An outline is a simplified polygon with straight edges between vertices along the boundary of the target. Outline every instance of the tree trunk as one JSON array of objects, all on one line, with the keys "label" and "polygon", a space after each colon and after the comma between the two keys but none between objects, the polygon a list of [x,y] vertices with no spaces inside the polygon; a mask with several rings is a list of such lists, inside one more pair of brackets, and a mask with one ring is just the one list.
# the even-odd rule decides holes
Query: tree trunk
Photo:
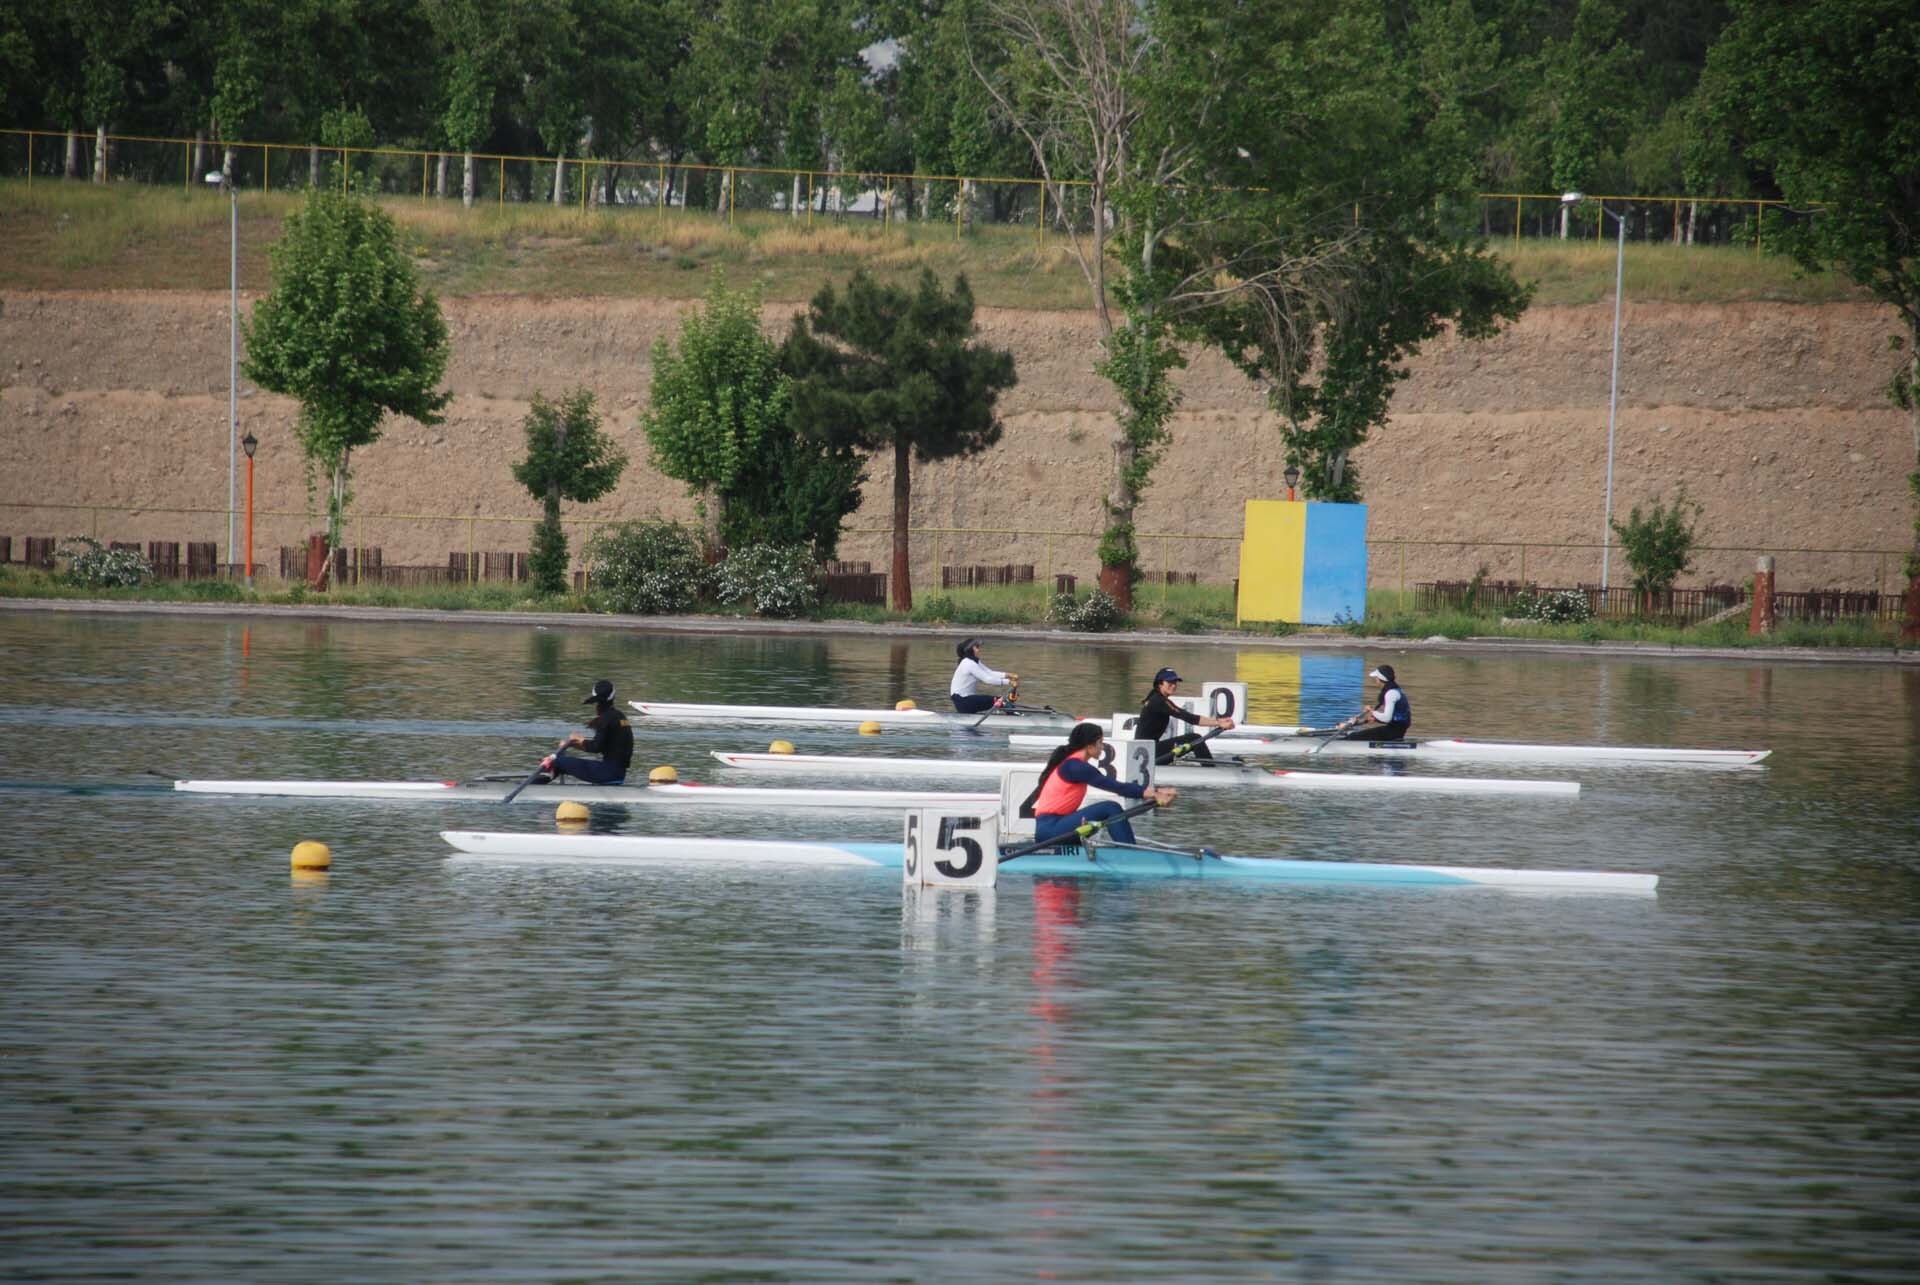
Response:
[{"label": "tree trunk", "polygon": [[734,175],[732,169],[722,171],[715,211],[717,217],[724,219],[728,217],[732,206],[733,197],[732,190]]},{"label": "tree trunk", "polygon": [[93,181],[98,184],[106,183],[109,164],[109,154],[106,124],[101,124],[96,127],[96,147],[94,160]]},{"label": "tree trunk", "polygon": [[434,193],[437,199],[444,199],[447,194],[447,188],[449,161],[449,157],[446,152],[437,153],[435,171]]},{"label": "tree trunk", "polygon": [[1560,210],[1558,237],[1562,240],[1566,240],[1569,235],[1571,205],[1563,204]]},{"label": "tree trunk", "polygon": [[470,150],[463,152],[464,168],[462,187],[463,207],[471,208],[475,198],[475,172],[474,155]]},{"label": "tree trunk", "polygon": [[66,139],[65,175],[69,179],[79,178],[81,173],[81,154],[78,133],[71,127],[67,130]]},{"label": "tree trunk", "polygon": [[792,176],[791,189],[791,195],[789,206],[791,218],[796,219],[800,217],[802,210],[801,176],[797,173]]},{"label": "tree trunk", "polygon": [[[1113,462],[1108,500],[1109,522],[1132,528],[1137,497],[1125,481],[1136,459],[1136,450],[1123,433],[1113,446]],[[1132,610],[1132,586],[1135,561],[1130,559],[1123,562],[1102,566],[1099,573],[1100,588],[1112,597],[1123,613]]]},{"label": "tree trunk", "polygon": [[556,161],[552,198],[552,204],[557,207],[563,206],[565,186],[564,178],[565,166],[565,153],[563,152],[557,156]]},{"label": "tree trunk", "polygon": [[205,165],[205,131],[197,129],[194,133],[192,171],[195,183],[199,182],[206,172]]},{"label": "tree trunk", "polygon": [[320,149],[318,143],[310,143],[309,152],[309,187],[316,190],[321,186],[320,165]]},{"label": "tree trunk", "polygon": [[890,582],[890,605],[892,610],[905,613],[912,610],[912,595],[910,579],[910,546],[909,539],[911,442],[904,437],[896,438],[894,452],[892,562]]},{"label": "tree trunk", "polygon": [[963,233],[969,234],[973,231],[974,216],[975,180],[968,178],[961,183],[959,192],[960,208],[960,222]]},{"label": "tree trunk", "polygon": [[223,185],[231,190],[233,183],[233,169],[234,151],[230,146],[223,149],[223,158],[221,170]]}]

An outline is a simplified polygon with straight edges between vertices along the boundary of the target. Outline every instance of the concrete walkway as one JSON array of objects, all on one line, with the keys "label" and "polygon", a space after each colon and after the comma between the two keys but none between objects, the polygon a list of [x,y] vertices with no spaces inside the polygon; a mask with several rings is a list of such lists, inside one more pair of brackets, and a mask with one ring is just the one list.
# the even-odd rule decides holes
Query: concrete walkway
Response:
[{"label": "concrete walkway", "polygon": [[1221,632],[1195,634],[1139,631],[1091,634],[1028,626],[932,626],[909,623],[846,621],[785,621],[735,617],[435,610],[323,604],[128,603],[92,600],[0,598],[0,613],[24,613],[325,621],[515,626],[554,629],[616,629],[667,635],[765,635],[807,637],[853,636],[944,641],[971,634],[984,638],[1127,647],[1202,646],[1304,651],[1395,651],[1443,654],[1525,654],[1618,659],[1731,660],[1751,662],[1920,666],[1920,649],[1838,648],[1716,648],[1628,642],[1569,642],[1549,640],[1354,637],[1345,633],[1296,633],[1284,636]]}]

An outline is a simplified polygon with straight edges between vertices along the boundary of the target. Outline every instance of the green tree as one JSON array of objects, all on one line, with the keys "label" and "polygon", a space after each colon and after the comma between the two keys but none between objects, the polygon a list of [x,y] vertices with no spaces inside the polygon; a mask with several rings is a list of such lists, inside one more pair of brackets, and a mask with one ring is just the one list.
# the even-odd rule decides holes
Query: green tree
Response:
[{"label": "green tree", "polygon": [[1669,506],[1657,499],[1645,515],[1636,503],[1625,521],[1609,520],[1610,527],[1621,543],[1622,553],[1634,573],[1633,586],[1641,596],[1645,609],[1652,612],[1661,598],[1670,593],[1679,576],[1693,569],[1692,552],[1698,540],[1698,521],[1703,512],[1700,506],[1687,498],[1683,487]]},{"label": "green tree", "polygon": [[1797,205],[1821,204],[1812,214],[1769,230],[1768,247],[1791,256],[1807,270],[1836,269],[1895,309],[1904,331],[1890,341],[1899,358],[1888,380],[1888,394],[1911,418],[1916,468],[1909,480],[1916,500],[1915,544],[1905,563],[1910,579],[1920,576],[1920,73],[1920,21],[1902,0],[1736,0],[1734,21],[1709,56],[1713,82],[1721,87],[1720,114],[1744,135],[1747,158],[1769,168],[1784,198]]},{"label": "green tree", "polygon": [[776,346],[761,329],[758,296],[728,289],[723,273],[714,273],[701,305],[683,319],[677,345],[660,338],[653,347],[650,404],[640,419],[657,468],[667,476],[683,482],[700,500],[711,543],[725,542],[739,484],[755,460],[785,433],[791,389]]},{"label": "green tree", "polygon": [[400,248],[392,221],[383,211],[355,196],[327,189],[311,192],[303,209],[288,217],[284,235],[272,249],[273,287],[255,307],[243,331],[247,353],[243,374],[265,389],[297,398],[301,409],[296,431],[307,460],[310,484],[315,469],[329,476],[327,544],[338,547],[348,500],[351,450],[378,441],[384,415],[395,414],[436,425],[452,394],[437,389],[448,359],[447,331],[434,295],[420,288],[412,261]]},{"label": "green tree", "polygon": [[823,286],[804,316],[796,317],[782,356],[794,378],[794,418],[817,436],[846,436],[872,451],[892,450],[893,482],[891,605],[895,611],[911,611],[910,550],[911,463],[972,455],[998,442],[1002,428],[993,411],[999,394],[1017,382],[1012,354],[974,341],[974,300],[963,276],[956,278],[950,291],[943,291],[931,270],[924,268],[914,289],[880,284],[858,269],[842,291]]},{"label": "green tree", "polygon": [[581,388],[563,397],[558,404],[550,403],[536,392],[524,422],[527,457],[512,467],[514,477],[543,505],[543,517],[533,533],[529,572],[537,592],[549,595],[566,591],[569,553],[559,511],[562,499],[584,504],[599,499],[614,488],[628,460],[603,432],[591,391]]}]

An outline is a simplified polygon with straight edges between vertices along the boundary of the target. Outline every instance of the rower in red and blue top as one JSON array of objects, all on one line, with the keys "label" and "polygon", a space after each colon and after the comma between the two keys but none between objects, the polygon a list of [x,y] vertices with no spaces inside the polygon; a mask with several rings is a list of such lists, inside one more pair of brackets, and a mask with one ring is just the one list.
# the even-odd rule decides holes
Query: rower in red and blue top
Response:
[{"label": "rower in red and blue top", "polygon": [[1192,714],[1172,703],[1182,679],[1173,668],[1162,668],[1155,674],[1152,688],[1144,699],[1134,733],[1136,739],[1150,739],[1156,741],[1156,762],[1164,766],[1189,753],[1197,759],[1211,759],[1212,755],[1199,733],[1187,733],[1169,738],[1167,732],[1171,720],[1177,720],[1200,727],[1212,727],[1229,730],[1235,726],[1234,719],[1223,717],[1205,717]]},{"label": "rower in red and blue top", "polygon": [[1410,700],[1397,682],[1393,666],[1384,664],[1371,671],[1369,676],[1381,683],[1374,704],[1336,726],[1345,733],[1343,739],[1366,741],[1395,741],[1403,739],[1410,726],[1412,715]]},{"label": "rower in red and blue top", "polygon": [[[1126,810],[1119,804],[1110,800],[1083,807],[1085,793],[1090,785],[1132,799],[1152,800],[1157,806],[1168,806],[1177,796],[1173,789],[1160,787],[1150,789],[1106,775],[1091,764],[1101,751],[1105,736],[1098,722],[1083,722],[1074,727],[1066,743],[1052,752],[1033,797],[1036,841],[1069,835],[1084,822],[1104,820]],[[1131,844],[1136,840],[1129,823],[1122,818],[1107,826],[1107,833],[1118,843]]]},{"label": "rower in red and blue top", "polygon": [[1019,677],[1016,673],[995,671],[983,664],[979,658],[981,644],[977,638],[969,638],[958,644],[955,651],[959,661],[950,683],[950,696],[956,711],[963,714],[983,714],[995,707],[996,698],[978,691],[980,683],[1009,686],[1013,695],[1017,693]]},{"label": "rower in red and blue top", "polygon": [[543,765],[555,780],[566,774],[592,784],[616,785],[623,782],[629,768],[633,752],[633,736],[628,720],[615,706],[613,683],[601,678],[581,704],[594,704],[596,709],[588,724],[592,737],[577,733],[569,734],[562,748],[577,747],[601,757],[596,760],[560,752],[548,757]]}]

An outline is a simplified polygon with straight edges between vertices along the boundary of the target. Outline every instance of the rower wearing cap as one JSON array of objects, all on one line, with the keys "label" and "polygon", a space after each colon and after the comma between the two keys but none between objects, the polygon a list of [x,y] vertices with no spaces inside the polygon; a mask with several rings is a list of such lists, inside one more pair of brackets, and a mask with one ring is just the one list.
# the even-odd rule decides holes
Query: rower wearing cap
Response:
[{"label": "rower wearing cap", "polygon": [[[1029,798],[1035,820],[1035,839],[1069,838],[1080,824],[1116,817],[1124,808],[1110,800],[1083,807],[1085,793],[1090,786],[1131,799],[1150,800],[1163,807],[1176,799],[1176,791],[1160,787],[1148,788],[1104,774],[1091,762],[1098,757],[1105,737],[1098,721],[1077,723],[1065,744],[1053,750],[1036,789]],[[1126,819],[1113,820],[1106,831],[1117,843],[1134,844],[1135,837]]]},{"label": "rower wearing cap", "polygon": [[1140,715],[1134,729],[1136,739],[1153,739],[1156,743],[1156,763],[1164,765],[1188,754],[1197,759],[1211,759],[1211,753],[1199,733],[1187,733],[1168,738],[1167,731],[1171,720],[1178,720],[1199,727],[1230,729],[1236,726],[1233,719],[1225,717],[1205,717],[1192,714],[1173,703],[1181,677],[1173,668],[1161,668],[1155,675],[1151,689],[1142,702]]},{"label": "rower wearing cap", "polygon": [[[556,779],[566,774],[591,784],[617,785],[624,781],[633,755],[633,735],[627,719],[615,706],[613,683],[601,678],[581,704],[596,705],[595,711],[587,725],[592,734],[570,733],[560,751],[546,759],[542,766]],[[600,755],[598,759],[585,758],[563,752],[568,747],[578,747],[587,753]]]},{"label": "rower wearing cap", "polygon": [[968,638],[955,647],[959,661],[950,683],[950,696],[956,711],[963,714],[977,714],[989,712],[1000,702],[995,698],[977,690],[981,683],[1010,686],[1009,698],[1017,698],[1019,677],[1016,673],[994,671],[979,660],[981,644],[978,638]]},{"label": "rower wearing cap", "polygon": [[1410,700],[1398,684],[1393,666],[1384,664],[1371,671],[1369,677],[1381,683],[1374,704],[1336,726],[1347,734],[1342,739],[1368,741],[1393,741],[1403,739],[1410,726],[1412,715]]}]

